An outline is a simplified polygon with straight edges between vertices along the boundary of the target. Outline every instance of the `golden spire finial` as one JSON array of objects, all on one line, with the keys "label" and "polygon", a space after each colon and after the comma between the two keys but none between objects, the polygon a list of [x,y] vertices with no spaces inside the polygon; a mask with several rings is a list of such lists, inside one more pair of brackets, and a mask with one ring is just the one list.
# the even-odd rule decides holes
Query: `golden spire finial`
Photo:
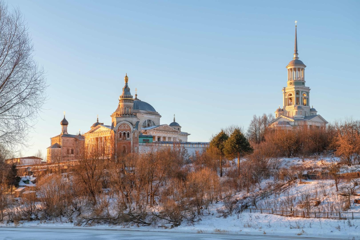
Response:
[{"label": "golden spire finial", "polygon": [[297,20],[295,20],[295,26],[297,26]]},{"label": "golden spire finial", "polygon": [[65,118],[66,112],[64,111],[63,113]]},{"label": "golden spire finial", "polygon": [[128,79],[127,72],[124,79],[126,84],[127,82],[128,84]]}]

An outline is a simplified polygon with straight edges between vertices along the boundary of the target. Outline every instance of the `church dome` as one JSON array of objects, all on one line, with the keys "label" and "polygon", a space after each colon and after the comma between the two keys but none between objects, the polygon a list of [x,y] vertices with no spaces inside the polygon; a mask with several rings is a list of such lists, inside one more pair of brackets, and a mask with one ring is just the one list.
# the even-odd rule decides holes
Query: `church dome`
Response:
[{"label": "church dome", "polygon": [[65,115],[64,117],[60,124],[63,125],[68,125],[68,121],[66,120]]},{"label": "church dome", "polygon": [[152,112],[156,112],[156,110],[148,103],[140,100],[136,98],[133,103],[134,103],[133,106],[133,110],[140,110]]},{"label": "church dome", "polygon": [[295,110],[302,110],[303,108],[301,106],[297,105],[296,107],[295,105]]},{"label": "church dome", "polygon": [[97,122],[93,124],[92,127],[95,127],[101,124],[98,122]]},{"label": "church dome", "polygon": [[300,60],[297,59],[295,60],[290,61],[288,65],[287,64],[287,68],[292,67],[306,67],[306,65]]},{"label": "church dome", "polygon": [[316,112],[318,111],[314,108],[311,108],[310,111],[312,112]]},{"label": "church dome", "polygon": [[181,126],[176,122],[172,122],[172,124],[171,122],[169,126],[174,127],[175,126],[179,126],[177,127]]},{"label": "church dome", "polygon": [[96,127],[100,125],[102,125],[104,124],[99,122],[99,118],[97,118],[97,121],[90,127],[92,128]]},{"label": "church dome", "polygon": [[283,112],[283,108],[282,110],[280,107],[275,111],[278,112]]}]

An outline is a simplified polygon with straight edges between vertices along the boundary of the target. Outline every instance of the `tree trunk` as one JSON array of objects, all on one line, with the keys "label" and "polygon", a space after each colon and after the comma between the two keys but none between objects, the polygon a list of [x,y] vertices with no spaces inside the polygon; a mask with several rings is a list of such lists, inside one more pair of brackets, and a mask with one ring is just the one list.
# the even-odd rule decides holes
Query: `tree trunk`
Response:
[{"label": "tree trunk", "polygon": [[338,179],[335,178],[336,191],[338,192]]},{"label": "tree trunk", "polygon": [[220,157],[220,176],[221,178],[223,174],[222,163],[222,157]]},{"label": "tree trunk", "polygon": [[238,174],[240,177],[240,151],[238,154]]}]

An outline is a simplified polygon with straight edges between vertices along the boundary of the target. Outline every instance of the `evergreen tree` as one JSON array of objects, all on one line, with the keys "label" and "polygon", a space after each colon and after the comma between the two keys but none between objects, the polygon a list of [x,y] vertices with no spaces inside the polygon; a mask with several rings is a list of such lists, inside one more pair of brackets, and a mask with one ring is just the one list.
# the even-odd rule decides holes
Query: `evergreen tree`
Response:
[{"label": "evergreen tree", "polygon": [[222,130],[221,131],[221,132],[216,135],[210,142],[210,149],[215,149],[219,155],[220,159],[220,176],[221,178],[223,174],[222,167],[222,158],[224,155],[224,150],[225,144],[228,138],[229,138],[227,134]]},{"label": "evergreen tree", "polygon": [[7,174],[6,179],[8,185],[11,189],[11,194],[13,191],[13,187],[17,188],[19,185],[20,177],[17,176],[17,173],[16,164],[12,164],[11,166],[8,166],[8,170]]},{"label": "evergreen tree", "polygon": [[224,151],[225,155],[229,158],[233,158],[238,157],[238,173],[240,173],[240,157],[252,152],[253,150],[248,141],[239,128],[236,128],[230,136],[225,143],[224,147]]}]

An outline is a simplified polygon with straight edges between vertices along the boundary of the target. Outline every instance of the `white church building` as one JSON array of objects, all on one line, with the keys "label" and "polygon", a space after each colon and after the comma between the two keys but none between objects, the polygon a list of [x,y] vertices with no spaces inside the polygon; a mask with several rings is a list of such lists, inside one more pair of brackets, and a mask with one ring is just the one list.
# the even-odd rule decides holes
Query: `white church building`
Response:
[{"label": "white church building", "polygon": [[311,128],[314,127],[318,128],[323,127],[328,123],[322,116],[318,114],[317,110],[310,105],[311,100],[309,87],[305,85],[305,71],[306,65],[300,60],[298,56],[297,33],[297,24],[295,21],[295,37],[294,56],[287,66],[287,87],[283,87],[283,108],[279,107],[275,112],[275,120],[269,125],[272,127],[290,128],[294,126],[306,125]]}]

